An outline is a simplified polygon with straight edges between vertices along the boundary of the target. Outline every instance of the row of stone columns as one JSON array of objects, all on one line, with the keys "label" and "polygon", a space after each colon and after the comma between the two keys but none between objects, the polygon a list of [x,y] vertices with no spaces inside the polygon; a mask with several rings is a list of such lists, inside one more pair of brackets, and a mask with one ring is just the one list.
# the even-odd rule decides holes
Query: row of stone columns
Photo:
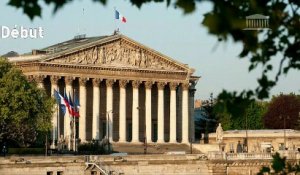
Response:
[{"label": "row of stone columns", "polygon": [[[154,83],[155,82],[145,81],[145,107],[139,107],[139,87],[143,81],[133,80],[132,83],[132,129],[132,142],[139,142],[139,110],[145,110],[145,135],[148,143],[152,141],[152,110],[151,101],[152,93],[151,89]],[[86,141],[86,98],[87,94],[86,81],[89,79],[83,78],[79,78],[79,95],[80,107],[79,114],[80,112],[79,123],[79,137],[83,143]],[[120,95],[119,108],[119,142],[126,142],[126,87],[129,82],[128,80],[119,80]],[[92,138],[98,140],[100,139],[100,129],[99,125],[100,111],[100,79],[93,79],[93,111]],[[113,141],[113,85],[115,81],[110,79],[105,80],[107,97],[106,100],[106,114],[107,120],[106,135],[112,143]],[[182,91],[182,143],[189,143],[189,112],[188,99],[189,83],[181,83]],[[158,111],[157,116],[158,130],[157,137],[158,135],[157,143],[165,143],[164,132],[164,88],[167,83],[163,82],[157,82],[158,94],[158,102],[157,107]],[[170,143],[177,143],[176,116],[176,89],[179,85],[179,83],[172,82],[169,83],[170,91]],[[69,117],[64,117],[64,137],[70,139],[68,143],[71,143],[71,128],[69,123],[71,122]],[[66,91],[67,94],[72,96],[73,93],[72,88],[72,83],[74,79],[71,77],[65,77]],[[53,113],[53,140],[57,140],[56,133],[58,133],[57,113]],[[58,89],[58,83],[59,77],[55,76],[50,77],[51,83],[51,91],[53,96],[54,89]]]}]

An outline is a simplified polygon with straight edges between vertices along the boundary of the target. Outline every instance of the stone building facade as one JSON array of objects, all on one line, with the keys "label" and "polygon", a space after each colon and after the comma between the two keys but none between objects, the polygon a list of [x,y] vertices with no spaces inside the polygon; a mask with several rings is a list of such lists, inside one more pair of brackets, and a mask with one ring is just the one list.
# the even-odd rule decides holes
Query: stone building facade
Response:
[{"label": "stone building facade", "polygon": [[[248,148],[243,149],[246,151],[248,150],[248,153],[267,153],[280,152],[284,150],[288,150],[288,152],[300,152],[300,131],[290,129],[282,130],[284,129],[270,130],[266,129],[264,130],[232,130],[224,131],[222,144],[221,142],[219,147],[223,147],[223,150],[227,153],[237,153],[237,146],[240,141],[242,148],[244,147],[246,138],[248,143]],[[210,133],[209,136],[209,144],[218,144],[216,140],[216,133]]]},{"label": "stone building facade", "polygon": [[[55,88],[62,94],[65,92],[73,98],[78,98],[80,105],[80,117],[76,118],[68,115],[64,116],[58,106],[53,116],[53,125],[52,140],[56,141],[62,136],[71,143],[75,133],[76,138],[80,138],[82,143],[93,139],[100,140],[107,136],[111,142],[140,142],[146,139],[148,143],[154,142],[161,143],[169,142],[174,143],[180,142],[187,143],[194,138],[193,104],[194,100],[195,85],[200,77],[193,76],[194,70],[185,64],[180,63],[121,34],[115,34],[110,36],[92,37],[78,36],[71,40],[56,44],[40,50],[33,50],[31,54],[26,54],[15,57],[10,57],[9,60],[18,66],[29,79],[36,82],[40,88],[44,88],[48,95],[53,95]],[[72,125],[74,118],[76,125]],[[70,144],[68,148],[72,149]]]}]

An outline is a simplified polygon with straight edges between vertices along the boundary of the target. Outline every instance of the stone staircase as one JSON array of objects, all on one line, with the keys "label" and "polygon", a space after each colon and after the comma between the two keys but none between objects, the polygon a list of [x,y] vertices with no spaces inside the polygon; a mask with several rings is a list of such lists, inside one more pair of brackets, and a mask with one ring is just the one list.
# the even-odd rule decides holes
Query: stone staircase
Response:
[{"label": "stone staircase", "polygon": [[97,174],[104,175],[124,175],[124,173],[109,166],[99,162],[98,163],[94,162],[86,162],[85,165],[86,163],[85,174],[91,175],[90,174],[94,175],[93,174],[92,172],[99,172],[94,174],[97,175],[99,175]]}]

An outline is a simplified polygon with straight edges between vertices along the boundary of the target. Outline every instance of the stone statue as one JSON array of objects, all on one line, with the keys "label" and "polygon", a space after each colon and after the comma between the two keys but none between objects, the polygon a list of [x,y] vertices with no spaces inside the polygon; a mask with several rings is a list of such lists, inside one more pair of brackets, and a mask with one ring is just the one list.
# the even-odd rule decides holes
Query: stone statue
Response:
[{"label": "stone statue", "polygon": [[70,139],[69,141],[70,138],[68,134],[66,137],[65,135],[65,139],[64,143],[65,141],[65,145],[69,150],[70,146]]},{"label": "stone statue", "polygon": [[59,139],[58,140],[58,149],[59,151],[64,149],[64,139],[63,135],[60,135]]},{"label": "stone statue", "polygon": [[240,141],[238,141],[237,148],[236,152],[238,153],[242,153],[243,151],[242,145],[241,145]]},{"label": "stone statue", "polygon": [[216,139],[217,143],[222,143],[223,139],[223,130],[220,122],[216,130]]}]

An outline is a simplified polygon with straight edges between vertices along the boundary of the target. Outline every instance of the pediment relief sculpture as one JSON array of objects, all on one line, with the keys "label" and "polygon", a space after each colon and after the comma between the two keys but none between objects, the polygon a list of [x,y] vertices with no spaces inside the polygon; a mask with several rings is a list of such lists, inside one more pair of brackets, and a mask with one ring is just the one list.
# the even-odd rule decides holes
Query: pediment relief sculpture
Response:
[{"label": "pediment relief sculpture", "polygon": [[78,64],[98,66],[109,66],[120,67],[141,68],[161,70],[184,70],[186,69],[168,60],[154,54],[149,53],[149,51],[123,43],[119,42],[115,42],[101,46],[97,46],[66,55],[58,57],[53,59],[45,60],[47,62],[59,63],[72,64]]}]

